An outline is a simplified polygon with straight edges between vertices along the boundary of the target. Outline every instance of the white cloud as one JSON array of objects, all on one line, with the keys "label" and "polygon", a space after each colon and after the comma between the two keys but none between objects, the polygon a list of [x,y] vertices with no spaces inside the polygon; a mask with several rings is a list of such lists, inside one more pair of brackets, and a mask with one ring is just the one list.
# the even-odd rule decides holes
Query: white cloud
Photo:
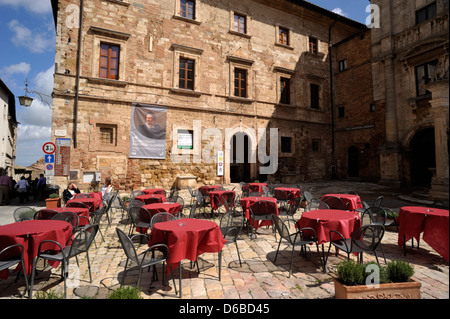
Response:
[{"label": "white cloud", "polygon": [[46,13],[51,12],[51,5],[50,0],[0,0],[0,5],[7,5],[12,6],[16,8],[23,8],[28,11],[36,13]]},{"label": "white cloud", "polygon": [[11,40],[17,46],[24,46],[29,50],[34,53],[42,53],[53,49],[55,41],[53,37],[46,34],[42,32],[33,32],[28,28],[23,25],[17,20],[13,20],[8,23],[9,28],[14,34]]},{"label": "white cloud", "polygon": [[339,8],[335,8],[331,11],[339,15],[346,17],[348,17],[348,14],[344,12],[341,8],[337,7]]},{"label": "white cloud", "polygon": [[3,67],[0,71],[0,74],[4,76],[10,76],[16,74],[22,74],[26,76],[29,72],[31,67],[29,66],[31,65],[25,62],[20,62],[20,63],[8,66]]}]

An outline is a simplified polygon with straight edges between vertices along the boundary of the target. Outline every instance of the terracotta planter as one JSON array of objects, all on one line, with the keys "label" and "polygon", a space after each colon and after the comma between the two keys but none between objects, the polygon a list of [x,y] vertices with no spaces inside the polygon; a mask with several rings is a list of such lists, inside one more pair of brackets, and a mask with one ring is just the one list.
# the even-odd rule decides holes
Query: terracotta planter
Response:
[{"label": "terracotta planter", "polygon": [[364,285],[360,286],[347,286],[343,284],[335,278],[333,278],[335,289],[335,298],[338,299],[421,299],[421,292],[420,294],[421,283],[412,277],[410,282],[398,283],[392,283],[380,284],[378,288]]},{"label": "terracotta planter", "polygon": [[44,201],[46,201],[46,208],[50,209],[53,208],[61,207],[61,199],[60,197],[58,198],[48,198]]}]

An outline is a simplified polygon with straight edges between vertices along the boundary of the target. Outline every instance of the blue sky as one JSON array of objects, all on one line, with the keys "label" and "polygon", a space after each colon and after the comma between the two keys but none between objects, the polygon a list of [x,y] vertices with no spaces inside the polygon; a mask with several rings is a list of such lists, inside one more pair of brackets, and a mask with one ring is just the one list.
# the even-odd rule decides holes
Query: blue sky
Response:
[{"label": "blue sky", "polygon": [[[0,0],[0,76],[5,83],[16,96],[16,106],[17,118],[20,123],[18,130],[18,138],[16,152],[16,165],[28,166],[34,163],[43,156],[42,145],[50,140],[51,124],[51,110],[45,102],[41,102],[38,95],[30,94],[35,100],[30,108],[20,106],[17,97],[24,94],[25,81],[27,77],[29,85],[29,90],[33,90],[50,95],[52,90],[55,42],[55,29],[51,9],[50,0]],[[364,24],[368,14],[365,10],[370,1],[364,0],[310,0],[310,2]],[[50,104],[52,99],[46,99]]]}]

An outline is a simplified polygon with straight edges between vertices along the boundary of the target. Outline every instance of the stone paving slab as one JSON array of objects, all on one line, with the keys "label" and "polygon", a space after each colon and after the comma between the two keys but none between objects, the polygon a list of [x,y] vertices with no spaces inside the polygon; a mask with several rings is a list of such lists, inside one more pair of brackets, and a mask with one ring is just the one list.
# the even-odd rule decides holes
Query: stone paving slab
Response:
[{"label": "stone paving slab", "polygon": [[[245,230],[241,232],[238,244],[242,263],[240,267],[234,244],[226,245],[223,250],[222,279],[218,281],[218,254],[205,253],[199,257],[200,274],[195,268],[190,268],[190,260],[183,261],[182,268],[183,299],[240,299],[244,300],[257,299],[334,299],[334,286],[331,280],[331,275],[338,263],[346,259],[346,254],[341,254],[336,257],[332,248],[328,261],[326,274],[321,271],[320,257],[314,245],[310,247],[306,259],[297,253],[294,257],[293,275],[289,277],[290,248],[282,242],[276,263],[273,262],[278,243],[270,229],[263,228],[258,230],[257,239],[250,239]],[[97,247],[92,245],[89,252],[93,282],[90,283],[85,255],[79,256],[79,282],[74,281],[72,286],[67,289],[69,299],[89,298],[102,299],[107,298],[111,292],[119,287],[121,282],[126,258],[119,242],[115,231],[116,227],[128,229],[121,217],[121,211],[117,209],[113,215],[111,227],[104,218],[101,228],[105,241],[101,243],[101,235],[96,238]],[[422,284],[421,294],[423,299],[449,299],[449,264],[435,252],[422,240],[419,248],[412,248],[409,243],[406,256],[403,256],[403,248],[397,246],[397,232],[387,231],[382,242],[387,260],[404,259],[414,265],[415,276]],[[144,270],[140,283],[141,295],[144,299],[180,300],[175,294],[173,283],[170,276],[166,276],[166,283],[161,283],[162,271],[160,266],[158,272],[159,281],[151,282],[152,273]],[[59,280],[60,269],[52,268],[36,275],[34,294],[39,290],[63,295],[63,282]],[[0,281],[0,299],[19,299],[24,289],[24,279],[20,279],[15,283],[15,276],[11,276],[6,280]],[[127,273],[125,284],[135,286],[137,279],[138,271],[132,268]],[[364,261],[375,261],[375,256],[365,253]],[[178,288],[178,268],[174,272],[175,282]],[[189,203],[190,195],[182,193],[185,201]],[[144,244],[140,246],[138,251],[144,251],[148,246]],[[323,185],[323,193],[330,192]],[[300,218],[301,211],[296,214],[294,218]],[[72,265],[76,265],[75,260],[71,260]],[[375,192],[379,191],[375,184]]]}]

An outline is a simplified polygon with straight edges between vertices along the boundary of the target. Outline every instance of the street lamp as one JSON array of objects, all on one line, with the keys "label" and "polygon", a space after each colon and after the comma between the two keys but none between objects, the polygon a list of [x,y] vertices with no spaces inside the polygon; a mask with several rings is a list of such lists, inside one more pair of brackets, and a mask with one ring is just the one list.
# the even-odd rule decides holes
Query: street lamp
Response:
[{"label": "street lamp", "polygon": [[28,84],[27,79],[25,83],[26,86],[25,91],[25,95],[23,96],[18,96],[20,105],[27,107],[31,106],[32,103],[34,99],[26,94],[29,93],[34,93],[38,95],[40,97],[41,101],[41,102],[45,102],[49,107],[51,110],[52,108],[52,106],[42,97],[45,96],[52,98],[51,97],[51,96],[32,90],[30,92],[28,89]]}]

